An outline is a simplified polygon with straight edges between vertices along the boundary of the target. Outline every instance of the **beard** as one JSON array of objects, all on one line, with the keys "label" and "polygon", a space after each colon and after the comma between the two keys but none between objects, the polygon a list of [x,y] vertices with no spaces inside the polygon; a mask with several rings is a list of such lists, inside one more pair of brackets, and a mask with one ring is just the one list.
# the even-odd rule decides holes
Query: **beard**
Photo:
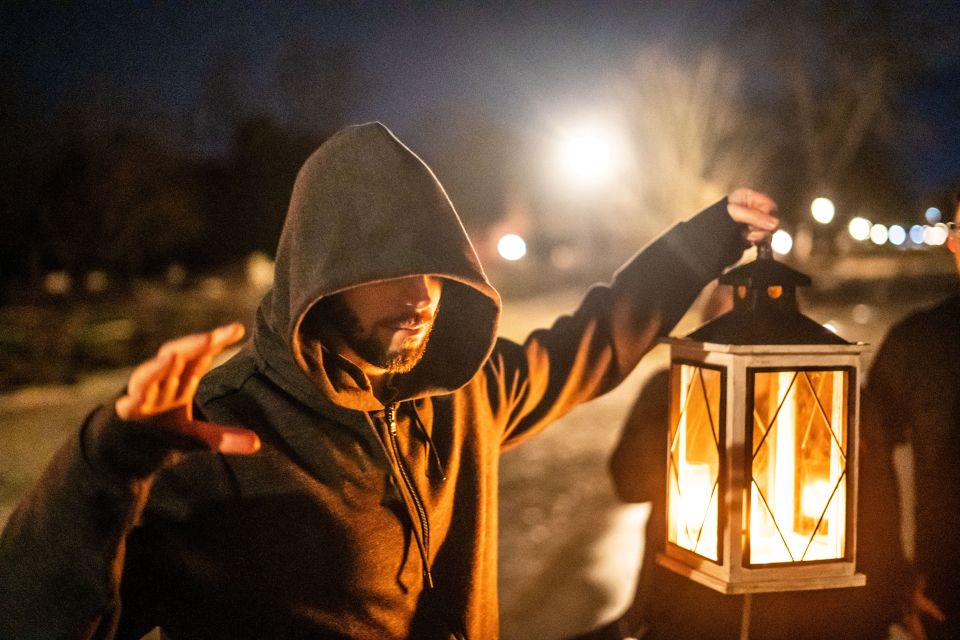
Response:
[{"label": "beard", "polygon": [[397,347],[392,347],[390,343],[378,336],[378,328],[382,326],[397,326],[405,323],[418,324],[428,319],[413,311],[380,320],[372,326],[365,329],[359,319],[340,296],[335,295],[322,301],[324,323],[338,333],[348,347],[369,363],[393,374],[408,373],[419,363],[425,352],[433,328],[432,324],[424,336],[408,345],[404,343]]}]

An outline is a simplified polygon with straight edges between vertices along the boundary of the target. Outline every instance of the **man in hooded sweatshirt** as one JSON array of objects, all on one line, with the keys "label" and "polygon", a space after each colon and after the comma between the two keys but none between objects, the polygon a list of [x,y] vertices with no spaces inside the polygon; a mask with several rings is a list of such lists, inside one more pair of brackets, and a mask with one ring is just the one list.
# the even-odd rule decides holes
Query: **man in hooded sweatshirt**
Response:
[{"label": "man in hooded sweatshirt", "polygon": [[93,412],[11,517],[0,541],[0,638],[138,638],[157,625],[171,638],[496,638],[498,634],[497,575],[497,495],[499,455],[576,406],[614,388],[679,318],[705,284],[778,226],[773,200],[743,188],[657,239],[618,271],[611,284],[594,286],[574,312],[531,334],[522,345],[495,337],[501,301],[485,276],[452,205],[430,169],[378,122],[344,129],[326,142],[307,160],[297,177],[277,253],[275,283],[259,307],[252,337],[230,361],[207,373],[214,355],[244,334],[239,324],[167,342],[153,359],[136,368],[123,395]]}]

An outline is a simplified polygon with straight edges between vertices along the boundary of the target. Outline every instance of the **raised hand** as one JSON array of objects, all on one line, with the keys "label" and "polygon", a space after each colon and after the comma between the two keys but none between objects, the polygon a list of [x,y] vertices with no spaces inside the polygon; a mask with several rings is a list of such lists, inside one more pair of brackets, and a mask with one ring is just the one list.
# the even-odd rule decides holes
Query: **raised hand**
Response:
[{"label": "raised hand", "polygon": [[241,340],[245,331],[241,324],[233,323],[208,332],[186,336],[164,343],[153,358],[139,365],[132,373],[128,382],[126,394],[115,401],[116,415],[126,421],[149,423],[149,427],[167,430],[172,435],[200,442],[212,450],[232,454],[252,454],[260,449],[260,441],[256,434],[246,429],[218,425],[193,419],[193,400],[200,380],[210,367],[215,357],[227,347]]},{"label": "raised hand", "polygon": [[733,191],[728,197],[727,211],[734,220],[746,225],[748,229],[746,239],[750,242],[756,244],[769,238],[779,227],[779,220],[775,215],[778,208],[776,202],[766,194],[746,188],[740,188]]}]

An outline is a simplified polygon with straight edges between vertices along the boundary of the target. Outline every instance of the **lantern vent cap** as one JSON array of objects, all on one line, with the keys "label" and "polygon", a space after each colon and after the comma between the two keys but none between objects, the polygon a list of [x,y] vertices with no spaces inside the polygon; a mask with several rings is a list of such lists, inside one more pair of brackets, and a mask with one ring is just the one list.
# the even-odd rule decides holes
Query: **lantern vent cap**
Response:
[{"label": "lantern vent cap", "polygon": [[719,278],[720,284],[734,286],[734,310],[709,322],[685,337],[706,343],[747,345],[804,344],[849,345],[849,342],[799,311],[796,300],[796,287],[811,285],[810,277],[774,259],[769,243],[761,243],[757,249],[757,258],[752,262],[730,270]]},{"label": "lantern vent cap", "polygon": [[757,246],[757,256],[756,260],[732,269],[721,275],[719,279],[720,284],[739,286],[745,286],[749,288],[763,288],[774,286],[791,287],[810,286],[812,282],[809,276],[790,267],[774,259],[770,243],[762,243]]}]

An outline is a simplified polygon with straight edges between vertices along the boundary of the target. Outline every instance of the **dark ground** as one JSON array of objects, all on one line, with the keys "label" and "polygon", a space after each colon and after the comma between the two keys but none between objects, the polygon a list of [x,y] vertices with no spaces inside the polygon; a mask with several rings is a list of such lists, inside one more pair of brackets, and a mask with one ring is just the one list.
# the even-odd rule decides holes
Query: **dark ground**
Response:
[{"label": "dark ground", "polygon": [[[561,419],[541,436],[505,454],[502,459],[500,524],[501,542],[500,578],[502,635],[505,639],[558,638],[587,629],[600,621],[614,618],[631,601],[642,544],[642,527],[646,516],[645,505],[624,506],[616,502],[606,474],[606,459],[617,438],[621,422],[644,378],[668,360],[661,346],[646,358],[636,372],[617,390]],[[83,416],[96,404],[110,398],[121,388],[129,369],[121,368],[82,376],[74,384],[34,385],[0,395],[0,525],[5,522],[16,501],[28,488],[62,440],[73,433]],[[877,345],[892,322],[906,313],[943,295],[956,281],[945,276],[918,286],[917,281],[876,280],[844,285],[831,294],[811,295],[802,304],[805,312],[820,322],[832,321],[845,338]],[[573,308],[582,292],[578,289],[507,301],[502,330],[509,337],[522,338],[531,328],[548,324],[558,314]],[[164,327],[162,295],[155,292],[144,299],[156,301],[150,326]],[[196,304],[199,322],[210,320],[212,304]],[[940,273],[949,274],[950,264],[942,262]]]}]

